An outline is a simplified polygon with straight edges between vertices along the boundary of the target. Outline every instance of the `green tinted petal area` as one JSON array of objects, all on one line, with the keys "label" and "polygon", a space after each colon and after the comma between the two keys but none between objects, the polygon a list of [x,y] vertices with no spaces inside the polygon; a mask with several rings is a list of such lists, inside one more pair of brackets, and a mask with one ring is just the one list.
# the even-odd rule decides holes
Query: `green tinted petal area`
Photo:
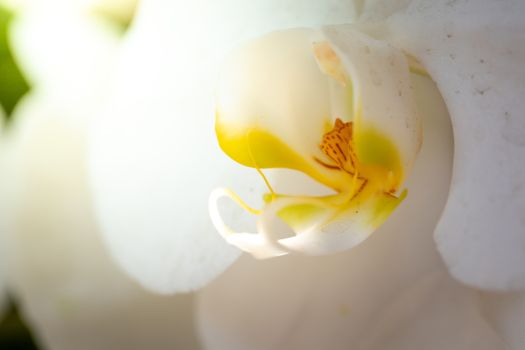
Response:
[{"label": "green tinted petal area", "polygon": [[278,212],[278,216],[291,227],[294,232],[300,232],[306,229],[310,226],[317,222],[322,218],[327,215],[330,210],[330,208],[312,204],[305,203],[307,204],[298,204],[289,206],[282,209]]},{"label": "green tinted petal area", "polygon": [[400,175],[401,169],[400,157],[392,141],[378,131],[373,129],[368,129],[357,134],[355,139],[356,151],[360,162],[365,165],[376,165],[395,172]]},{"label": "green tinted petal area", "polygon": [[[365,196],[358,200],[347,201],[341,205],[330,205],[344,198],[340,195],[321,199],[304,197],[276,197],[262,212],[258,231],[263,235],[250,235],[261,239],[247,249],[259,258],[265,258],[295,252],[311,255],[318,255],[329,254],[349,249],[359,244],[367,238],[385,221],[406,196],[406,191],[399,197],[383,193],[372,196]],[[277,215],[289,224],[292,232],[276,234],[269,223],[272,219],[272,215]],[[247,234],[243,234],[245,241]]]},{"label": "green tinted petal area", "polygon": [[402,201],[407,197],[408,191],[405,189],[398,197],[384,193],[379,195],[375,196],[366,209],[368,210],[369,214],[369,221],[364,224],[374,229],[375,229],[382,225]]},{"label": "green tinted petal area", "polygon": [[375,128],[367,128],[355,134],[355,149],[361,165],[361,170],[364,176],[377,183],[382,184],[381,189],[387,192],[396,192],[403,181],[404,172],[400,156],[395,144],[385,135]]}]

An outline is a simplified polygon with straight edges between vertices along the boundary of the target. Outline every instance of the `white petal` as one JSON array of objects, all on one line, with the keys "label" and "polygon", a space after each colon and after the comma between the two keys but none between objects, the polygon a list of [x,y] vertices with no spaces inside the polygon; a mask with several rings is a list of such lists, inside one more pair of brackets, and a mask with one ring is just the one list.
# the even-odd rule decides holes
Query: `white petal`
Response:
[{"label": "white petal", "polygon": [[507,349],[512,350],[517,350],[525,348],[525,334],[523,331],[523,327],[525,320],[525,293],[482,293],[482,300],[484,313],[488,321],[500,335],[507,345]]},{"label": "white petal", "polygon": [[[418,102],[426,129],[425,140],[407,185],[410,189],[409,196],[378,231],[362,244],[347,252],[333,256],[311,257],[292,255],[259,262],[247,256],[236,262],[227,272],[201,291],[198,302],[199,328],[207,349],[318,349],[330,345],[330,349],[347,349],[364,341],[364,335],[382,319],[386,307],[421,277],[443,266],[432,239],[432,232],[445,202],[451,169],[452,140],[450,123],[443,102],[432,92],[433,84],[418,77],[415,92],[421,92]],[[425,329],[438,337],[432,328],[433,313]],[[418,307],[425,309],[428,299],[423,299]],[[408,317],[397,327],[402,327],[414,318]],[[454,338],[455,345],[461,345],[462,338]],[[451,278],[447,283],[455,284]],[[424,317],[424,311],[418,315]]]},{"label": "white petal", "polygon": [[452,274],[463,282],[477,287],[501,290],[525,290],[525,186],[525,119],[522,114],[525,109],[525,71],[522,66],[525,61],[525,46],[522,34],[525,30],[525,3],[519,0],[498,2],[488,0],[475,2],[461,1],[437,2],[430,0],[412,1],[407,10],[391,17],[387,24],[388,37],[393,44],[406,50],[419,59],[436,82],[445,100],[452,119],[455,140],[454,171],[448,203],[436,231],[435,237],[438,247]]},{"label": "white petal", "polygon": [[207,213],[207,198],[212,189],[220,185],[235,189],[245,199],[250,191],[261,193],[255,186],[262,183],[255,171],[247,169],[230,173],[223,169],[231,168],[231,161],[222,154],[216,144],[213,125],[213,88],[218,62],[238,42],[282,27],[313,26],[327,23],[339,23],[353,19],[353,4],[340,1],[308,2],[258,0],[247,3],[230,0],[220,2],[192,3],[143,1],[123,59],[120,63],[122,71],[115,95],[103,121],[94,131],[91,150],[92,181],[97,211],[106,240],[119,263],[133,276],[150,288],[164,292],[181,291],[200,287],[221,272],[238,256],[239,252],[222,241],[209,221]]},{"label": "white petal", "polygon": [[22,315],[31,326],[39,344],[46,348],[60,350],[78,349],[82,350],[147,349],[196,348],[197,342],[193,334],[192,319],[192,295],[182,295],[168,298],[148,293],[132,281],[116,266],[103,245],[93,212],[85,165],[86,147],[86,129],[79,127],[60,107],[60,103],[34,94],[27,97],[17,109],[15,125],[5,146],[6,158],[1,167],[2,179],[0,186],[0,230],[9,235],[8,257],[12,290],[21,303]]},{"label": "white petal", "polygon": [[[54,35],[42,37],[43,42],[23,41],[18,43],[33,52],[34,46],[47,45],[59,49],[45,52],[46,62],[54,62],[57,67],[49,67],[23,55],[24,50],[17,46],[19,57],[25,57],[25,68],[35,63],[37,79],[33,92],[17,106],[14,127],[6,144],[6,160],[1,163],[0,202],[0,231],[9,234],[9,269],[13,291],[21,301],[23,317],[31,324],[41,345],[53,349],[143,349],[149,347],[163,349],[196,347],[196,341],[192,333],[192,295],[180,296],[170,299],[149,294],[118,269],[107,252],[101,240],[94,214],[86,167],[86,138],[87,128],[108,91],[108,83],[116,42],[112,36],[87,20],[65,24],[59,19],[61,31],[55,28]],[[42,24],[40,16],[36,15],[26,22],[20,23],[18,29],[25,33],[32,32],[34,23]],[[80,40],[84,45],[59,45],[69,40]],[[57,75],[46,75],[49,68]],[[44,14],[46,23],[51,19]]]}]

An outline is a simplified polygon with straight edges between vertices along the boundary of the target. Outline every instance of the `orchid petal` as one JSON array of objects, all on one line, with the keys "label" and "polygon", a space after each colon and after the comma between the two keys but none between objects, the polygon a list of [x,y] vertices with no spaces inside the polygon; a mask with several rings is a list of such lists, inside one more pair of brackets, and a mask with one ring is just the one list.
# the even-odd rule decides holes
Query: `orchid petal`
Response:
[{"label": "orchid petal", "polygon": [[[144,1],[126,43],[126,50],[120,63],[121,71],[115,91],[104,117],[94,129],[90,147],[90,170],[96,210],[106,242],[119,263],[128,273],[147,287],[164,293],[189,290],[201,287],[219,274],[239,256],[240,252],[227,244],[216,234],[207,215],[207,197],[214,187],[238,185],[241,196],[254,206],[261,203],[261,198],[253,198],[253,192],[259,192],[264,184],[259,185],[257,172],[246,168],[238,172],[228,171],[230,160],[219,151],[213,131],[213,81],[217,75],[217,65],[231,48],[239,42],[279,28],[303,26],[317,26],[323,23],[343,23],[354,18],[353,3],[338,1],[273,1],[261,0],[244,3],[230,1],[195,3],[168,2]],[[234,211],[220,211],[233,218],[228,223],[235,227],[240,220]]]},{"label": "orchid petal", "polygon": [[438,85],[448,107],[453,122],[455,146],[453,178],[447,205],[435,233],[437,245],[452,275],[463,282],[476,287],[498,290],[525,290],[525,223],[522,216],[525,211],[525,166],[524,140],[525,136],[525,120],[522,116],[525,109],[525,71],[522,66],[525,59],[525,46],[523,42],[525,3],[519,0],[498,2],[488,0],[475,2],[461,1],[441,2],[423,0],[411,2],[405,10],[391,16],[383,26],[363,25],[376,35],[407,51],[421,62]]},{"label": "orchid petal", "polygon": [[[85,18],[65,25],[59,11],[56,25],[63,30],[50,30],[55,34],[43,38],[44,43],[31,40],[26,36],[38,28],[40,24],[53,22],[46,11],[43,19],[35,15],[18,22],[15,37],[23,32],[22,40],[14,42],[14,49],[27,75],[37,85],[17,104],[2,150],[0,166],[0,232],[5,233],[7,249],[1,257],[6,260],[10,275],[9,286],[20,302],[21,316],[32,326],[36,340],[42,347],[59,350],[74,349],[143,349],[151,346],[157,349],[188,348],[196,346],[196,340],[192,332],[192,296],[188,295],[166,298],[148,293],[128,278],[114,263],[103,244],[94,212],[86,166],[88,130],[107,93],[117,46],[113,33],[105,31]],[[48,47],[59,48],[46,53],[46,62],[54,61],[62,63],[55,69],[56,77],[40,74],[39,69],[45,70],[38,58],[30,55],[47,43]],[[83,38],[84,45],[63,45],[78,34],[77,39]],[[59,61],[64,57],[89,57],[88,62],[82,59]],[[71,81],[63,78],[69,73]],[[82,74],[74,75],[80,69]]]}]

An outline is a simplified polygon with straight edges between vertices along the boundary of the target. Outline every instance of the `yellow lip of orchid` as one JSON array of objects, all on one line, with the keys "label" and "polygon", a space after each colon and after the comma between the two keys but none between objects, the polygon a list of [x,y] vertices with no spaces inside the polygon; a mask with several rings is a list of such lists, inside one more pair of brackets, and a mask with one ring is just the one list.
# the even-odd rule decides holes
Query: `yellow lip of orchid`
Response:
[{"label": "yellow lip of orchid", "polygon": [[[226,65],[219,83],[217,97],[216,134],[222,150],[236,162],[258,170],[271,192],[264,196],[265,204],[261,210],[252,209],[232,191],[220,188],[211,193],[209,201],[210,216],[215,227],[228,242],[258,258],[266,258],[296,252],[315,255],[336,252],[350,248],[360,243],[382,224],[407,194],[400,188],[410,170],[421,145],[421,127],[412,93],[408,60],[403,53],[387,44],[373,39],[350,28],[329,27],[322,30],[296,29],[273,33],[244,45],[232,55]],[[325,196],[299,196],[276,193],[261,169],[283,168],[299,171],[334,190],[334,194]],[[257,233],[236,232],[224,223],[218,207],[219,200],[225,197],[231,199],[244,209],[257,217]],[[284,237],[272,225],[277,216],[294,231]]]}]

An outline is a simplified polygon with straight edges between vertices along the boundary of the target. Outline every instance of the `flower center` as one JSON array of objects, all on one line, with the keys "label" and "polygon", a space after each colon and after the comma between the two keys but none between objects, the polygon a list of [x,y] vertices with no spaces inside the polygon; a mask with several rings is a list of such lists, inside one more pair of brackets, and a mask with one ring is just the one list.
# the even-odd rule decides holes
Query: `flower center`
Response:
[{"label": "flower center", "polygon": [[323,135],[321,145],[320,143],[320,148],[325,155],[335,162],[336,166],[328,164],[316,158],[316,161],[322,165],[329,168],[338,168],[353,176],[356,174],[357,168],[357,157],[352,147],[352,122],[343,123],[338,117],[332,130]]},{"label": "flower center", "polygon": [[[270,193],[263,196],[264,204],[261,210],[252,209],[233,192],[223,188],[216,189],[210,194],[209,205],[210,216],[216,228],[226,241],[259,258],[265,258],[298,252],[314,255],[331,253],[353,247],[364,240],[385,221],[406,196],[407,191],[399,191],[406,173],[410,170],[420,143],[420,124],[412,95],[407,61],[403,54],[389,45],[352,30],[344,33],[328,28],[320,32],[301,29],[271,34],[241,48],[230,59],[218,89],[216,132],[220,146],[226,154],[239,163],[256,169],[267,183]],[[261,170],[273,168],[298,171],[330,189],[329,193],[310,195],[275,192]],[[228,198],[256,216],[257,232],[237,232],[225,224],[218,209],[218,200]],[[293,177],[281,176],[276,187],[284,188],[296,186]],[[283,233],[282,221],[288,226]],[[325,40],[326,35],[334,40]]]}]

